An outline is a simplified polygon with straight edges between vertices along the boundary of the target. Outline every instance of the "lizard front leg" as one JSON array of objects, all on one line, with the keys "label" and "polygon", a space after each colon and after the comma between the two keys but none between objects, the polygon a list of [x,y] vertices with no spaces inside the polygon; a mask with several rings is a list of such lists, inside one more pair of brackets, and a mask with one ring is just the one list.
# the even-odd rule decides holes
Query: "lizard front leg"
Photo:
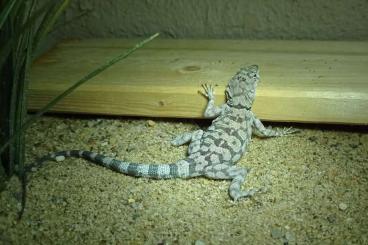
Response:
[{"label": "lizard front leg", "polygon": [[220,115],[222,108],[218,106],[215,105],[214,96],[214,89],[212,85],[203,84],[202,86],[205,92],[200,92],[208,99],[208,103],[204,112],[204,117],[207,118],[214,118]]},{"label": "lizard front leg", "polygon": [[259,119],[254,116],[253,121],[252,127],[253,129],[253,133],[259,137],[274,137],[283,136],[291,134],[298,132],[298,130],[290,127],[288,128],[279,128],[275,129],[271,127],[268,127],[266,128]]}]

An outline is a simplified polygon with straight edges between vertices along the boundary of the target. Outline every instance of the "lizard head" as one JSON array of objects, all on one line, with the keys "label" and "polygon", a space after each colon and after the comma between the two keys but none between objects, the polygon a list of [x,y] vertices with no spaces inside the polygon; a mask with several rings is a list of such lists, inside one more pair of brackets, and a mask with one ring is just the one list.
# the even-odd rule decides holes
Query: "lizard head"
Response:
[{"label": "lizard head", "polygon": [[253,103],[255,98],[255,90],[257,86],[259,79],[259,70],[257,65],[252,65],[241,69],[231,78],[225,91],[227,100],[227,104],[231,107],[251,109]]}]

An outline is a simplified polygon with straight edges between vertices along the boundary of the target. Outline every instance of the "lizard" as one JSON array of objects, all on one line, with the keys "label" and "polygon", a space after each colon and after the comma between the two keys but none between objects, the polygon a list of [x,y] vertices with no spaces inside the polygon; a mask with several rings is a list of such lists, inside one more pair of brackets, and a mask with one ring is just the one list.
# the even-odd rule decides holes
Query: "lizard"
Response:
[{"label": "lizard", "polygon": [[260,80],[258,65],[250,65],[239,70],[230,80],[225,90],[226,102],[219,106],[215,106],[214,86],[207,84],[202,84],[204,92],[201,92],[208,100],[203,117],[213,119],[212,124],[205,130],[199,129],[192,132],[186,132],[174,138],[171,143],[175,146],[189,144],[187,157],[174,163],[159,164],[143,163],[135,163],[119,160],[93,152],[81,150],[73,150],[54,152],[41,158],[36,162],[41,163],[49,160],[62,161],[67,157],[73,157],[82,158],[107,168],[131,176],[152,178],[157,179],[180,178],[184,179],[202,176],[211,179],[231,180],[228,191],[231,198],[235,201],[239,199],[253,196],[259,189],[242,190],[242,186],[248,173],[249,169],[235,165],[246,151],[251,141],[252,134],[262,137],[271,137],[287,135],[298,131],[292,128],[283,128],[275,129],[270,127],[266,128],[251,110],[255,97],[256,86]]}]

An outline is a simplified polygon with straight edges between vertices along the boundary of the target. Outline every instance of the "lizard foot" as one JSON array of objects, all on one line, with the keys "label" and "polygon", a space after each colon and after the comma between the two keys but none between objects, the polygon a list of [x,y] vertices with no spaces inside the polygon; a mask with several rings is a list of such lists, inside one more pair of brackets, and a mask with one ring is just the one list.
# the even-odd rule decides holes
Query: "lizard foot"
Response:
[{"label": "lizard foot", "polygon": [[279,129],[279,132],[280,136],[285,136],[296,133],[300,132],[300,130],[290,127],[285,128]]},{"label": "lizard foot", "polygon": [[257,188],[252,188],[252,189],[245,191],[240,191],[234,192],[236,191],[230,191],[230,195],[235,202],[242,198],[246,198],[251,197],[256,193],[261,191],[261,189]]},{"label": "lizard foot", "polygon": [[199,92],[209,100],[214,100],[214,89],[212,85],[210,84],[202,84],[202,88],[204,89],[204,92],[200,91]]}]

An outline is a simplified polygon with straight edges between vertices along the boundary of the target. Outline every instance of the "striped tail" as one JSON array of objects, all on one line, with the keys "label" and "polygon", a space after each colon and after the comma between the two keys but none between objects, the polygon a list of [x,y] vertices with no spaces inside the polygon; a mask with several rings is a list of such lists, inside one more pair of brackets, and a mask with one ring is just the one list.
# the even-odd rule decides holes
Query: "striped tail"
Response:
[{"label": "striped tail", "polygon": [[195,165],[191,159],[187,159],[181,160],[175,163],[165,164],[143,164],[133,163],[122,161],[99,154],[93,152],[80,150],[73,150],[69,151],[63,151],[51,153],[45,156],[38,161],[38,164],[48,160],[63,161],[67,157],[73,157],[82,158],[120,173],[123,173],[130,176],[143,177],[153,178],[157,179],[180,178],[186,178],[198,176],[198,174],[195,174]]}]

